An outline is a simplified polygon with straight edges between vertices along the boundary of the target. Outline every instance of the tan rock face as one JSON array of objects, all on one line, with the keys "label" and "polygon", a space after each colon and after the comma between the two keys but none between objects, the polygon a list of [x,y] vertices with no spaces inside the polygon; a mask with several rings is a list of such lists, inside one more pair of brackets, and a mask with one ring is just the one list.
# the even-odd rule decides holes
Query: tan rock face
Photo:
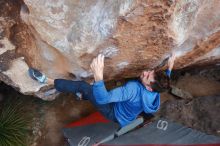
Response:
[{"label": "tan rock face", "polygon": [[[99,53],[104,54],[106,58],[105,65],[105,79],[107,80],[138,76],[141,70],[155,68],[167,57],[173,52],[177,54],[178,58],[174,68],[184,68],[192,65],[212,63],[217,65],[220,58],[220,1],[218,0],[150,0],[113,0],[109,1],[97,0],[84,1],[72,0],[24,0],[24,2],[17,0],[2,0],[0,7],[0,50],[1,70],[0,79],[8,84],[18,88],[23,93],[27,93],[39,95],[45,88],[38,91],[42,86],[28,81],[24,74],[18,73],[15,64],[23,65],[24,70],[29,66],[37,68],[52,78],[69,78],[73,76],[77,79],[91,79],[92,75],[89,68],[92,59]],[[40,96],[42,99],[47,97]]]}]

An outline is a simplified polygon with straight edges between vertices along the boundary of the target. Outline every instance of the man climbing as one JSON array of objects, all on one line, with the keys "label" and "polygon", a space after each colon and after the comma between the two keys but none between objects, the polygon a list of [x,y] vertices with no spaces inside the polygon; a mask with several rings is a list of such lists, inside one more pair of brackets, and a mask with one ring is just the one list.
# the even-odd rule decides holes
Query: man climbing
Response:
[{"label": "man climbing", "polygon": [[56,79],[54,80],[47,77],[43,74],[37,70],[32,68],[29,69],[29,75],[34,79],[41,83],[53,84],[56,90],[62,92],[66,92],[75,94],[80,93],[82,94],[82,99],[86,100],[90,100],[95,107],[108,119],[119,123],[122,128],[131,122],[136,119],[139,114],[144,111],[146,113],[155,113],[159,109],[160,103],[160,93],[169,88],[169,78],[174,64],[175,56],[173,55],[169,58],[168,63],[168,68],[165,75],[162,73],[158,73],[153,70],[144,70],[141,74],[139,79],[137,80],[128,81],[127,83],[122,86],[109,91],[107,91],[103,81],[104,59],[103,55],[99,54],[92,62],[90,66],[93,73],[95,81],[93,85],[88,84],[84,81],[74,81],[62,79]]}]

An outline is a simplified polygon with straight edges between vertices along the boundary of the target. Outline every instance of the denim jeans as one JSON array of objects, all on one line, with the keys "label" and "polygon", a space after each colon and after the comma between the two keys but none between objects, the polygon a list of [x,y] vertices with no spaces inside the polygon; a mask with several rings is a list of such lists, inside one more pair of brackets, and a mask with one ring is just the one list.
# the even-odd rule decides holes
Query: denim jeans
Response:
[{"label": "denim jeans", "polygon": [[113,103],[105,104],[99,104],[97,103],[95,98],[93,95],[93,90],[92,85],[91,85],[84,81],[74,81],[62,79],[56,79],[54,82],[54,86],[57,91],[65,93],[71,93],[75,94],[79,92],[82,94],[82,98],[85,100],[89,100],[97,109],[97,110],[103,114],[106,118],[115,122],[117,121],[115,116],[114,114]]}]

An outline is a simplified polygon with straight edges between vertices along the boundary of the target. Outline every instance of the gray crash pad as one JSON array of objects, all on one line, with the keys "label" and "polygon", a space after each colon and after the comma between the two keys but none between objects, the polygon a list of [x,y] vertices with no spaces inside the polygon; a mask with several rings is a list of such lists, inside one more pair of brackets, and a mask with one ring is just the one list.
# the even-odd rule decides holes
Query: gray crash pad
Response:
[{"label": "gray crash pad", "polygon": [[89,125],[73,127],[74,128],[64,128],[63,131],[64,135],[67,139],[70,146],[90,146],[100,141],[106,137],[107,137],[118,130],[119,128],[118,124],[111,122],[107,123],[98,123]]},{"label": "gray crash pad", "polygon": [[[208,135],[199,131],[188,128],[180,124],[164,119],[161,119],[148,124],[147,124],[140,128],[133,130],[130,132],[107,142],[101,144],[102,146],[107,145],[115,146],[119,145],[121,146],[126,145],[135,145],[158,144],[196,144],[220,144],[220,138],[212,135]],[[83,126],[74,127],[70,128],[65,128],[63,131],[65,136],[68,140],[70,146],[91,146],[96,143],[114,133],[119,129],[118,125],[114,123],[108,122],[110,123],[99,123]]]},{"label": "gray crash pad", "polygon": [[146,125],[134,131],[124,135],[106,143],[106,144],[111,145],[130,145],[157,144],[182,144],[186,145],[197,144],[206,144],[219,143],[220,145],[220,138],[212,135],[208,135],[199,131],[188,128],[180,124],[175,123],[167,120],[165,119],[161,119]]}]

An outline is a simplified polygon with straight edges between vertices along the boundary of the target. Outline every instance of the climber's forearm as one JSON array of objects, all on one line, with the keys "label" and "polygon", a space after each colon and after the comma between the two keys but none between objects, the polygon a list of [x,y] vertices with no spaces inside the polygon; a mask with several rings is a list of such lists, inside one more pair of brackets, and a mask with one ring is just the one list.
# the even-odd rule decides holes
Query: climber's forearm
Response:
[{"label": "climber's forearm", "polygon": [[167,71],[168,70],[171,72],[173,68],[174,67],[168,67]]},{"label": "climber's forearm", "polygon": [[175,54],[172,54],[169,59],[168,62],[168,70],[171,72],[173,68],[175,59],[176,58]]},{"label": "climber's forearm", "polygon": [[101,74],[94,74],[95,83],[96,82],[103,80],[103,73],[99,73]]},{"label": "climber's forearm", "polygon": [[168,77],[170,78],[171,76],[171,70],[167,69],[165,72]]}]

